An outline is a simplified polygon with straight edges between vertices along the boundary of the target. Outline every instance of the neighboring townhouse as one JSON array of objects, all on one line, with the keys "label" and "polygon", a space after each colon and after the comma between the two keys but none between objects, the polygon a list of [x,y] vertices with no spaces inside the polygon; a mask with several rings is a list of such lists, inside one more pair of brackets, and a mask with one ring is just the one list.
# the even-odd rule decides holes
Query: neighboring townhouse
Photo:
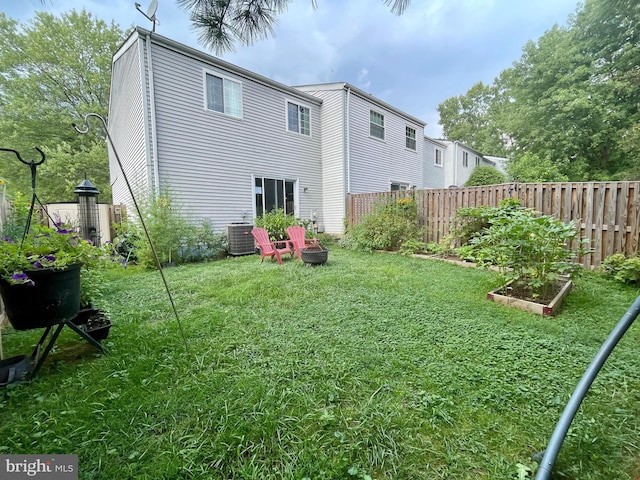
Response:
[{"label": "neighboring townhouse", "polygon": [[[250,221],[265,212],[279,207],[301,218],[316,220],[319,231],[338,234],[343,233],[347,194],[420,188],[441,188],[464,183],[476,164],[492,164],[475,151],[459,143],[432,139],[424,135],[425,123],[345,82],[293,87],[287,86],[141,28],[137,26],[113,57],[109,119],[109,131],[136,197],[143,199],[159,194],[166,185],[191,220],[208,219],[216,230],[223,230],[227,224]],[[132,201],[114,156],[110,149],[110,170],[114,203],[124,203],[132,211]]]},{"label": "neighboring townhouse", "polygon": [[444,188],[457,186],[458,187],[463,186],[473,171],[477,166],[487,166],[496,167],[496,162],[485,158],[482,154],[458,141],[439,140],[442,144],[446,145],[445,156]]},{"label": "neighboring townhouse", "polygon": [[342,232],[345,213],[347,194],[423,188],[423,172],[424,122],[403,112],[348,83],[331,83],[295,87],[300,90],[322,99],[321,115],[322,129],[322,158],[324,191],[323,208],[325,229],[329,232]]}]

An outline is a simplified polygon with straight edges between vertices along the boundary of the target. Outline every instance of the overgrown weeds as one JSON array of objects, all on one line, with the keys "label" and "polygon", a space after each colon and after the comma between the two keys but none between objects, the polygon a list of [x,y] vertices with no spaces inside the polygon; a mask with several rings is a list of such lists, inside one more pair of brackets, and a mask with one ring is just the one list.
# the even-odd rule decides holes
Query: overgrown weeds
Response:
[{"label": "overgrown weeds", "polygon": [[350,228],[341,241],[342,246],[348,248],[367,251],[376,250],[399,250],[404,243],[420,241],[423,235],[418,223],[417,212],[417,206],[413,198],[409,197],[396,200],[382,201],[373,206],[372,211],[363,217],[360,223]]}]

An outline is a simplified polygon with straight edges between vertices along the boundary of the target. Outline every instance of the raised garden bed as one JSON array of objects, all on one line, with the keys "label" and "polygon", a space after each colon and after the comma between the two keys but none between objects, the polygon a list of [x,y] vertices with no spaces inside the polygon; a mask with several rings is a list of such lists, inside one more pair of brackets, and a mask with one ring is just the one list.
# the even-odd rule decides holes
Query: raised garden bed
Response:
[{"label": "raised garden bed", "polygon": [[501,303],[509,306],[541,315],[550,316],[554,315],[560,308],[563,300],[569,292],[573,285],[572,281],[567,278],[557,282],[548,299],[535,299],[527,296],[525,293],[514,290],[511,281],[506,285],[487,294],[487,299]]}]

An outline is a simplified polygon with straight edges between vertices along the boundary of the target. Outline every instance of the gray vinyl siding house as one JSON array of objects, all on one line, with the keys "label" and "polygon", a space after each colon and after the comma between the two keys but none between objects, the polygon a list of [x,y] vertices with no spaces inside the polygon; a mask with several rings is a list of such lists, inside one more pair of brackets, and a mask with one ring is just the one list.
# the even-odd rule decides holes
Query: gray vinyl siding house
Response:
[{"label": "gray vinyl siding house", "polygon": [[[299,218],[316,220],[319,232],[343,234],[347,194],[419,188],[442,188],[453,184],[462,185],[474,167],[462,167],[462,155],[465,150],[474,163],[478,153],[459,143],[431,139],[424,135],[424,122],[347,83],[334,83],[293,87],[287,86],[141,28],[137,26],[113,57],[109,117],[109,131],[136,198],[143,201],[169,188],[172,196],[183,208],[183,212],[193,223],[206,219],[218,232],[234,222],[250,222],[265,211],[280,207]],[[132,199],[116,160],[115,151],[109,151],[114,203],[125,203],[133,213]]]},{"label": "gray vinyl siding house", "polygon": [[[297,216],[309,219],[313,212],[321,216],[322,192],[320,99],[235,66],[137,27],[114,57],[109,116],[109,129],[136,197],[147,198],[166,186],[191,220],[207,219],[219,231],[232,222],[251,221],[260,211],[257,201],[270,202],[266,208],[287,207]],[[115,162],[110,162],[114,201],[131,205],[131,200]],[[300,131],[291,131],[289,122],[296,113],[305,118]],[[222,97],[216,99],[215,81],[220,81]],[[226,102],[222,111],[215,110],[215,101]],[[268,185],[279,191],[269,196]],[[227,93],[227,84],[236,90]]]}]

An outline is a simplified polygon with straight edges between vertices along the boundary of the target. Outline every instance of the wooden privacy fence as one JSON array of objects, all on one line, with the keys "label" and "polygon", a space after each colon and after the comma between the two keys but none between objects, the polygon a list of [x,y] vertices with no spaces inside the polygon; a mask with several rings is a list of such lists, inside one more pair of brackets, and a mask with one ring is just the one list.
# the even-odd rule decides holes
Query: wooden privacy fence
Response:
[{"label": "wooden privacy fence", "polygon": [[574,221],[580,230],[580,236],[589,240],[590,253],[579,259],[585,267],[598,267],[606,257],[621,252],[627,256],[637,254],[640,231],[640,182],[609,182],[567,183],[516,183],[476,187],[385,192],[348,195],[347,204],[347,217],[348,225],[358,224],[363,215],[370,212],[375,203],[386,200],[391,201],[412,196],[417,203],[419,220],[425,231],[425,242],[438,242],[448,233],[453,225],[453,217],[460,208],[484,205],[498,206],[504,198],[519,199],[524,206],[555,217],[565,222]]}]

